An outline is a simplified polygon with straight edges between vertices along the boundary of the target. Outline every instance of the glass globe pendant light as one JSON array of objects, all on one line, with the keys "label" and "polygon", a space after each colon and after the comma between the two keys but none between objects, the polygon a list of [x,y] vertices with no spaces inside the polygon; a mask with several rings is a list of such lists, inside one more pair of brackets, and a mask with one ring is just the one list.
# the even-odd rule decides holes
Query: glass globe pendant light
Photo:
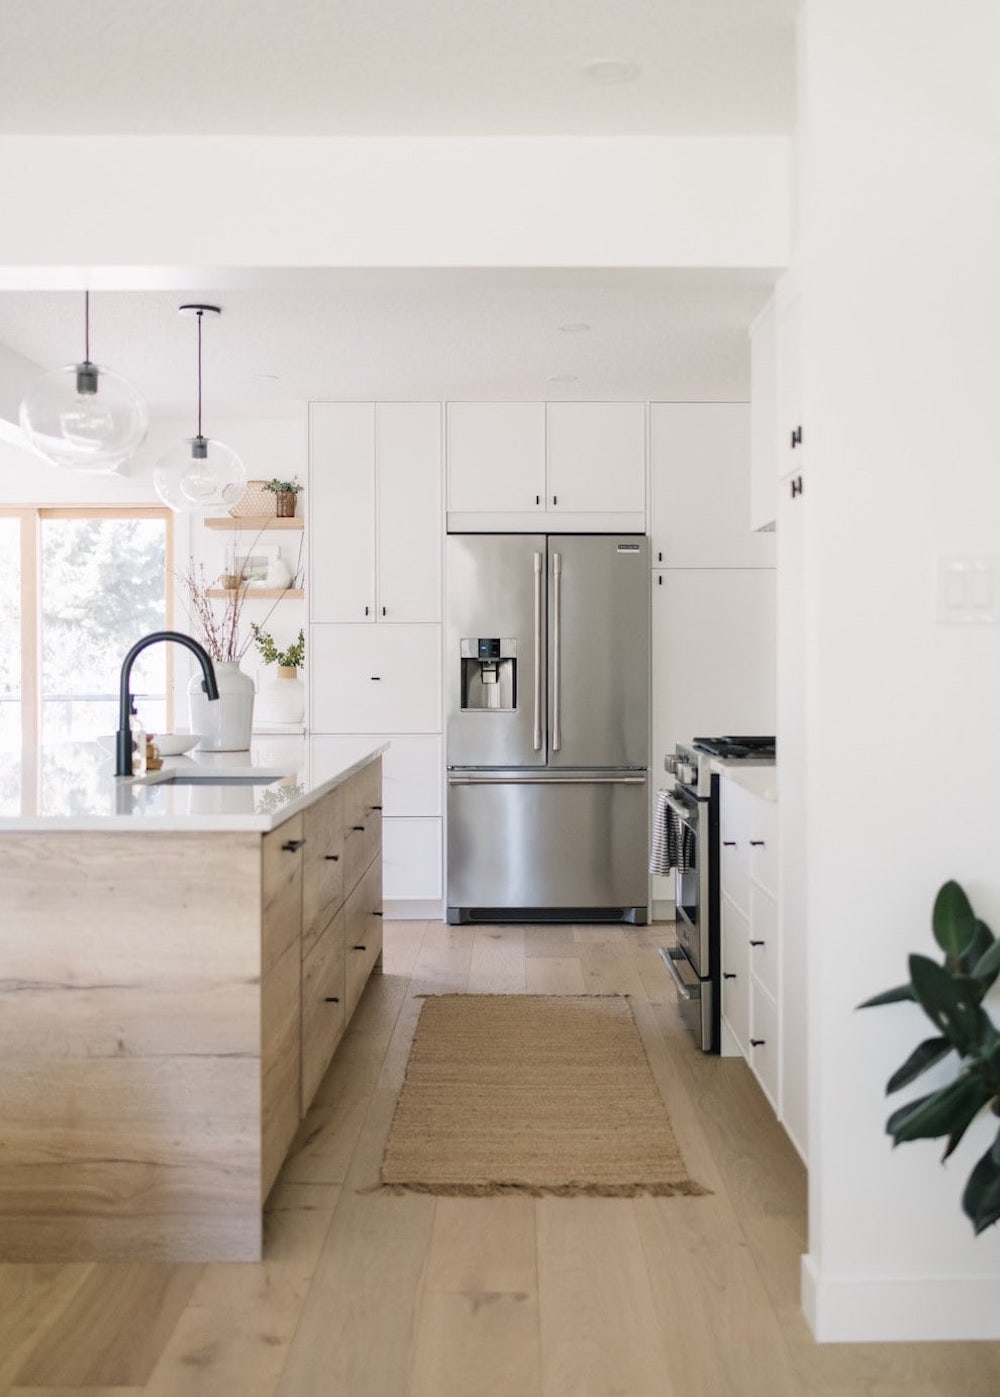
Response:
[{"label": "glass globe pendant light", "polygon": [[155,489],[162,500],[177,512],[204,514],[216,513],[236,502],[244,493],[246,481],[245,467],[235,451],[223,443],[205,437],[202,428],[202,321],[205,314],[220,315],[221,311],[218,306],[196,304],[180,306],[180,314],[194,314],[197,318],[198,358],[197,363],[198,405],[197,434],[192,438],[182,440],[161,456],[154,469],[153,477]]},{"label": "glass globe pendant light", "polygon": [[146,435],[149,419],[145,402],[127,380],[91,361],[89,338],[89,290],[85,294],[85,361],[46,373],[32,385],[19,406],[20,427],[35,451],[56,466],[88,473],[115,473],[134,454]]}]

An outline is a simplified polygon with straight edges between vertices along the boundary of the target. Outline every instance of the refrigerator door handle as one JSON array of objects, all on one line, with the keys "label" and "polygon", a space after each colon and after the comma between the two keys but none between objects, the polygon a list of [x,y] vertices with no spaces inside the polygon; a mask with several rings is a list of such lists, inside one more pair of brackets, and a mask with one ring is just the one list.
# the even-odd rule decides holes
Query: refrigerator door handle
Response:
[{"label": "refrigerator door handle", "polygon": [[536,551],[533,556],[534,580],[534,678],[533,747],[534,751],[540,751],[542,747],[541,706],[541,639],[542,617],[541,613],[542,597],[542,554]]},{"label": "refrigerator door handle", "polygon": [[489,785],[646,785],[646,775],[626,776],[554,776],[546,774],[527,774],[511,776],[476,775],[448,776],[448,786]]},{"label": "refrigerator door handle", "polygon": [[552,746],[553,751],[559,751],[561,746],[560,679],[561,657],[561,633],[560,616],[562,560],[560,552],[553,552],[553,627],[552,656],[553,676],[552,683],[553,701]]}]

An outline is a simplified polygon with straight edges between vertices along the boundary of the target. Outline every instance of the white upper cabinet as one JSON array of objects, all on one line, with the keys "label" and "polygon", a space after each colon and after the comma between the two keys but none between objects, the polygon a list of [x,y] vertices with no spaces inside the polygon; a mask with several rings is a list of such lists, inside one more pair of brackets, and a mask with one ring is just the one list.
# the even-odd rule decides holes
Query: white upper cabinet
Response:
[{"label": "white upper cabinet", "polygon": [[311,550],[310,590],[311,620],[321,622],[438,622],[441,614],[441,550],[442,546],[440,406],[434,403],[313,403],[310,409],[310,524],[315,545]]},{"label": "white upper cabinet", "polygon": [[645,506],[645,418],[643,403],[572,402],[547,404],[546,420],[547,446],[547,508],[560,511],[641,512]]},{"label": "white upper cabinet", "polygon": [[530,403],[450,403],[447,408],[448,527],[542,530],[546,528],[641,531],[645,528],[645,404],[592,402]]},{"label": "white upper cabinet", "polygon": [[449,511],[472,513],[477,512],[539,510],[544,508],[545,476],[545,404],[540,402],[518,403],[487,403],[470,402],[447,404],[447,466]]},{"label": "white upper cabinet", "polygon": [[752,530],[774,529],[776,516],[776,470],[778,455],[777,337],[775,301],[771,299],[755,319],[750,329],[750,362],[751,394],[750,417],[750,526]]},{"label": "white upper cabinet", "polygon": [[750,408],[746,403],[653,403],[650,410],[652,568],[711,568],[774,567],[774,539],[767,533],[754,533],[750,527]]},{"label": "white upper cabinet", "polygon": [[776,469],[779,480],[798,473],[804,468],[807,448],[806,429],[803,421],[804,404],[802,364],[802,302],[793,278],[790,273],[780,280],[776,289],[776,376],[777,432]]}]

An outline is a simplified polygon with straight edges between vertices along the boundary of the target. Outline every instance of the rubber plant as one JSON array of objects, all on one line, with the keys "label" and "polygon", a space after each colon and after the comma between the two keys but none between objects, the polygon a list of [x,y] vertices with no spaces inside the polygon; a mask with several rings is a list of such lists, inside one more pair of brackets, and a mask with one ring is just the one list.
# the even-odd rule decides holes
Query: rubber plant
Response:
[{"label": "rubber plant", "polygon": [[[947,1137],[942,1162],[952,1153],[975,1118],[987,1107],[1000,1117],[1000,1036],[982,1002],[1000,973],[1000,942],[985,923],[976,917],[963,888],[951,880],[941,887],[935,900],[932,920],[934,939],[945,954],[941,964],[922,954],[909,956],[910,982],[865,1000],[861,1008],[912,1000],[919,1004],[938,1032],[920,1043],[887,1082],[887,1095],[909,1085],[928,1069],[955,1054],[959,1072],[950,1082],[892,1112],[885,1126],[896,1145],[910,1140]],[[974,1167],[963,1192],[962,1205],[977,1235],[1000,1219],[1000,1128],[996,1138]]]}]

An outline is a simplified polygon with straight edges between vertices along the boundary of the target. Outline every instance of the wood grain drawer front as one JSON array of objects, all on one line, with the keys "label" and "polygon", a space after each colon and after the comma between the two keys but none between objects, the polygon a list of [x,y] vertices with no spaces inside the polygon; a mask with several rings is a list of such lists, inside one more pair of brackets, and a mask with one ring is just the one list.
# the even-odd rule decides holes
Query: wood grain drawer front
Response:
[{"label": "wood grain drawer front", "polygon": [[301,959],[298,946],[294,942],[261,978],[261,1197],[265,1198],[282,1165],[299,1125],[301,1009]]},{"label": "wood grain drawer front", "polygon": [[750,819],[750,877],[774,896],[778,890],[778,833],[777,804],[763,799],[754,799],[751,804]]},{"label": "wood grain drawer front", "polygon": [[752,973],[771,996],[778,998],[779,947],[778,914],[776,900],[754,883],[751,888],[750,944]]},{"label": "wood grain drawer front", "polygon": [[328,1067],[343,1033],[346,1021],[345,949],[344,935],[347,911],[342,907],[330,922],[302,962],[302,1063],[301,1112],[304,1116]]},{"label": "wood grain drawer front", "polygon": [[722,899],[721,952],[722,960],[721,1012],[744,1055],[749,1053],[750,1001],[750,963],[749,924],[745,916],[725,895]]},{"label": "wood grain drawer front", "polygon": [[349,1019],[357,1004],[369,975],[382,950],[382,872],[380,855],[373,862],[345,905],[345,958],[347,1015]]},{"label": "wood grain drawer front", "polygon": [[757,984],[752,985],[751,1008],[750,1064],[772,1106],[778,1111],[780,1046],[777,1007],[774,999]]},{"label": "wood grain drawer front", "polygon": [[277,961],[292,943],[299,941],[302,910],[302,872],[304,836],[303,815],[296,815],[262,838],[262,972],[266,974],[269,965]]},{"label": "wood grain drawer front", "polygon": [[345,892],[349,895],[381,847],[382,828],[381,763],[379,759],[364,768],[344,787],[344,811],[345,821],[344,844],[345,868]]},{"label": "wood grain drawer front", "polygon": [[302,953],[304,959],[344,901],[345,885],[344,828],[344,790],[338,786],[305,812],[305,838],[303,870]]}]

